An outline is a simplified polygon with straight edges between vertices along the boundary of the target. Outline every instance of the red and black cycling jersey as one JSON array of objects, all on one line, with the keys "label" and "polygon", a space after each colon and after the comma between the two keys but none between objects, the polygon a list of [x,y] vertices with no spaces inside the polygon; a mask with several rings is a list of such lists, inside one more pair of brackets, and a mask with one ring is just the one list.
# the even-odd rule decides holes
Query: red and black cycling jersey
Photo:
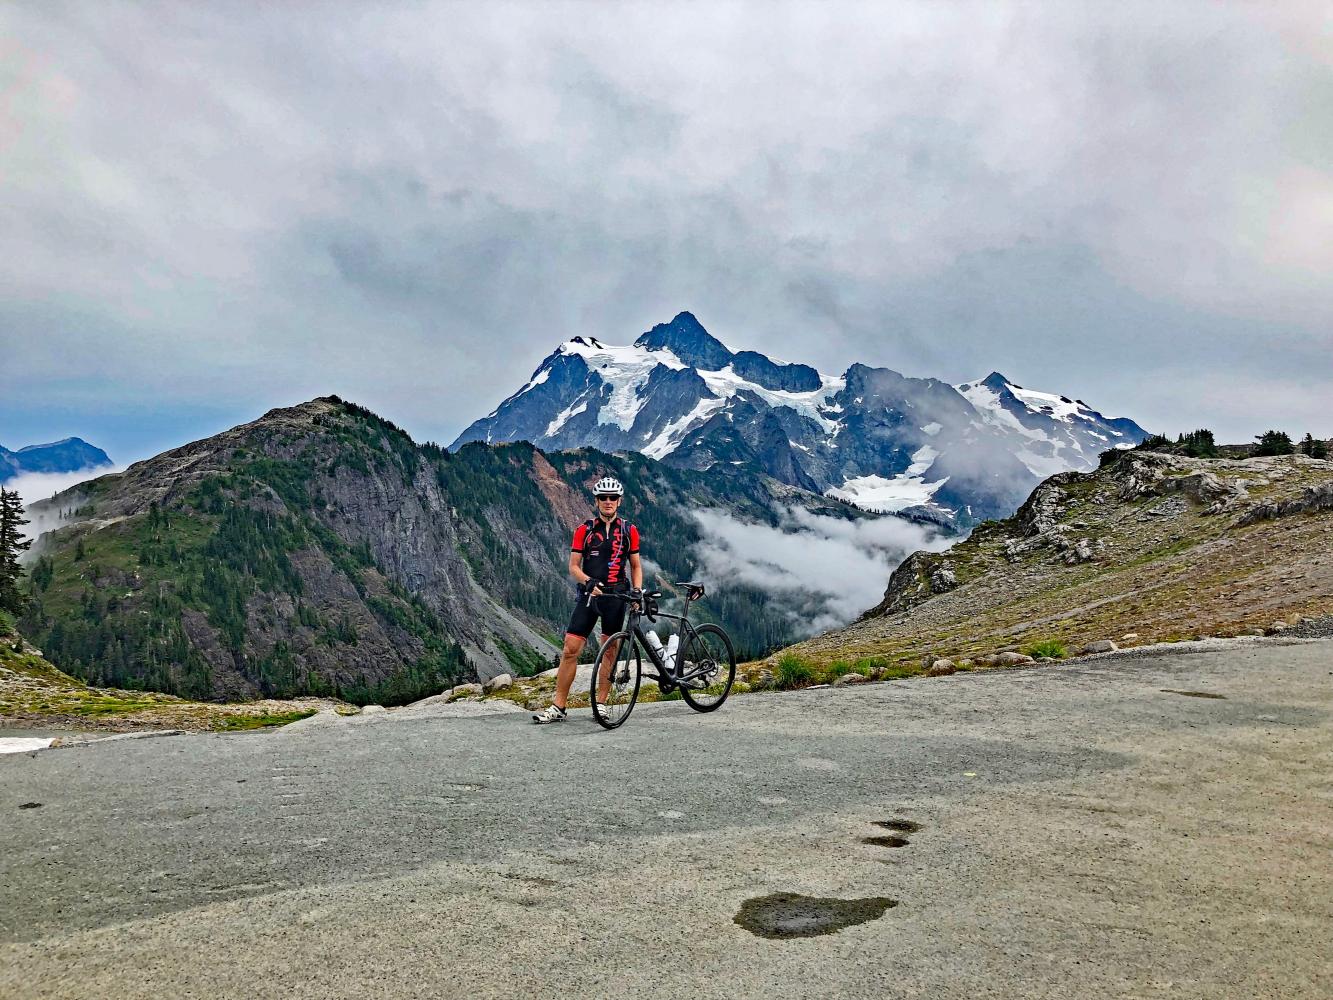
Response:
[{"label": "red and black cycling jersey", "polygon": [[609,526],[599,517],[591,518],[576,529],[571,549],[583,555],[582,568],[584,573],[608,587],[622,585],[630,578],[627,572],[627,557],[639,553],[639,534],[636,527],[617,516]]}]

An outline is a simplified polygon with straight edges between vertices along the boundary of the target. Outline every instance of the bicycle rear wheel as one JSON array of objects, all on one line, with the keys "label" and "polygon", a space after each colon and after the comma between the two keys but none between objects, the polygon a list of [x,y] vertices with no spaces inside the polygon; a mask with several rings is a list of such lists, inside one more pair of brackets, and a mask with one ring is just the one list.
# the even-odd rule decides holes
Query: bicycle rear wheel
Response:
[{"label": "bicycle rear wheel", "polygon": [[681,675],[687,675],[701,668],[707,671],[700,677],[683,682],[679,689],[683,700],[693,709],[700,712],[708,712],[719,708],[725,700],[732,686],[735,676],[736,662],[730,639],[722,628],[714,624],[705,624],[694,629],[685,647],[681,665]]},{"label": "bicycle rear wheel", "polygon": [[590,688],[591,703],[594,719],[606,729],[615,729],[626,721],[636,702],[641,679],[641,659],[636,641],[630,631],[623,631],[606,638],[598,649],[594,663]]}]

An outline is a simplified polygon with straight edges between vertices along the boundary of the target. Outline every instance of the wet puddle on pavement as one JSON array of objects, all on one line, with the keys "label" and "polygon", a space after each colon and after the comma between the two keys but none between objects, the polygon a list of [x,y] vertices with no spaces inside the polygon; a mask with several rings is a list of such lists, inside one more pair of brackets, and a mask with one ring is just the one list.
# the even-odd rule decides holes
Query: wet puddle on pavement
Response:
[{"label": "wet puddle on pavement", "polygon": [[861,842],[868,845],[892,848],[899,848],[908,846],[909,842],[906,838],[892,835],[881,835],[862,838]]},{"label": "wet puddle on pavement", "polygon": [[902,833],[914,833],[919,831],[923,828],[921,824],[913,821],[900,819],[880,821],[874,821],[872,825]]},{"label": "wet puddle on pavement", "polygon": [[735,917],[734,922],[757,936],[773,939],[789,939],[827,935],[848,927],[878,919],[889,909],[898,905],[898,901],[885,897],[847,899],[812,897],[791,893],[776,893],[746,900]]},{"label": "wet puddle on pavement", "polygon": [[1169,689],[1159,689],[1164,693],[1171,693],[1184,696],[1200,698],[1225,700],[1227,696],[1219,694],[1206,692]]}]

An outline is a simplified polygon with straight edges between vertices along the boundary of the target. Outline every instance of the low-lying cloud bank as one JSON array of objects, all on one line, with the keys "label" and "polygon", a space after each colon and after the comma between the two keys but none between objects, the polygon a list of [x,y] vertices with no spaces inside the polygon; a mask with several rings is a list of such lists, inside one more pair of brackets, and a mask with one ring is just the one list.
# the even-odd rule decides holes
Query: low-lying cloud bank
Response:
[{"label": "low-lying cloud bank", "polygon": [[[126,465],[112,465],[70,472],[48,473],[22,473],[4,484],[5,489],[19,494],[25,509],[37,502],[48,499],[71,487],[100,477],[125,471]],[[23,527],[24,536],[35,541],[42,533],[58,528],[62,522],[58,512],[37,512],[29,510],[25,513],[30,523]],[[30,549],[26,558],[33,558],[36,554]]]},{"label": "low-lying cloud bank", "polygon": [[851,521],[792,508],[785,511],[778,527],[741,522],[722,510],[702,510],[694,515],[705,537],[696,553],[705,574],[723,587],[728,579],[755,586],[771,594],[779,611],[790,616],[804,635],[843,626],[880,601],[891,572],[911,553],[918,550],[941,551],[954,542],[927,528],[892,516]]}]

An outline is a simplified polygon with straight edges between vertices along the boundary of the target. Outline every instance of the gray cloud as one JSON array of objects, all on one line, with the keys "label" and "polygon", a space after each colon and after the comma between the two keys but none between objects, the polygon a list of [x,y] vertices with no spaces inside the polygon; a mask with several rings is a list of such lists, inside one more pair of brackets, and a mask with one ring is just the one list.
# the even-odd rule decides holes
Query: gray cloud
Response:
[{"label": "gray cloud", "polygon": [[942,551],[949,543],[925,528],[895,517],[851,521],[788,508],[779,526],[742,522],[723,511],[709,509],[693,513],[706,539],[696,552],[705,578],[739,581],[770,593],[775,611],[787,615],[804,636],[844,625],[881,600],[888,577],[907,555],[919,550]]},{"label": "gray cloud", "polygon": [[253,413],[327,391],[363,401],[425,438],[447,439],[514,389],[558,339],[586,331],[618,343],[688,307],[727,343],[839,370],[855,360],[958,381],[997,369],[1170,432],[1208,422],[1232,440],[1274,425],[1321,433],[1332,310],[1330,64],[1316,6],[1104,5],[445,4],[253,7],[158,5],[43,4],[0,8],[0,137],[0,330],[5,358],[0,420],[52,407],[88,415],[150,399],[153,411]]}]

